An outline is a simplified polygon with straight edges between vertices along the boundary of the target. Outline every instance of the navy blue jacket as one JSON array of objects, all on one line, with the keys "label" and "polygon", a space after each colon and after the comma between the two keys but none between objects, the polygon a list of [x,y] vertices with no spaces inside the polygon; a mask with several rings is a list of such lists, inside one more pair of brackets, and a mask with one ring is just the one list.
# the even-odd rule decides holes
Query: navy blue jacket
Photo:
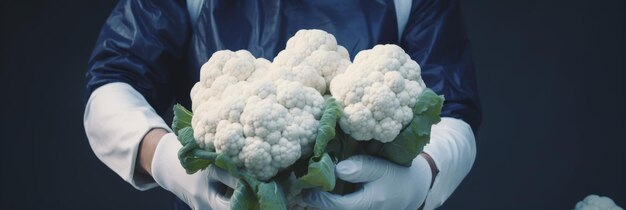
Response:
[{"label": "navy blue jacket", "polygon": [[87,92],[88,96],[98,87],[111,82],[126,82],[142,94],[161,116],[165,115],[176,101],[188,107],[190,103],[189,92],[193,84],[199,80],[199,68],[215,51],[226,49],[233,50],[246,49],[256,56],[271,60],[285,46],[287,39],[300,29],[322,29],[334,35],[339,43],[347,48],[352,57],[359,51],[370,48],[377,44],[391,43],[400,45],[422,67],[422,75],[426,85],[446,98],[442,115],[462,119],[476,130],[480,124],[481,116],[474,69],[470,54],[470,49],[461,20],[458,0],[413,0],[409,18],[403,33],[399,35],[394,4],[392,0],[363,1],[357,0],[330,1],[326,0],[285,0],[279,1],[205,0],[196,23],[192,25],[185,1],[174,1],[122,0],[117,4],[103,27],[88,65],[87,76]]}]

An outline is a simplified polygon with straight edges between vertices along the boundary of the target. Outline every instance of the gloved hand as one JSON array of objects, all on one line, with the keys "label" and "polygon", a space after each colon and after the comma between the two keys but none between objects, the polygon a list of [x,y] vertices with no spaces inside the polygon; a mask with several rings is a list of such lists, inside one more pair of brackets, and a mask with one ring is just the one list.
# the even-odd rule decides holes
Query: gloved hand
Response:
[{"label": "gloved hand", "polygon": [[313,190],[303,194],[302,201],[312,207],[322,209],[408,209],[415,210],[423,203],[429,190],[432,174],[429,164],[421,155],[414,159],[411,167],[406,167],[400,166],[383,159],[371,156],[361,155],[356,155],[338,163],[336,167],[336,175],[341,179],[353,183],[364,183],[361,189],[353,193],[342,196],[316,190]]},{"label": "gloved hand", "polygon": [[190,175],[186,173],[184,168],[180,164],[177,153],[182,146],[178,141],[176,135],[172,133],[168,133],[162,137],[156,149],[152,163],[152,173],[153,177],[158,184],[165,189],[173,193],[187,204],[193,209],[230,209],[230,199],[224,196],[226,186],[234,188],[236,183],[237,179],[231,176],[225,171],[212,165],[206,169]]}]

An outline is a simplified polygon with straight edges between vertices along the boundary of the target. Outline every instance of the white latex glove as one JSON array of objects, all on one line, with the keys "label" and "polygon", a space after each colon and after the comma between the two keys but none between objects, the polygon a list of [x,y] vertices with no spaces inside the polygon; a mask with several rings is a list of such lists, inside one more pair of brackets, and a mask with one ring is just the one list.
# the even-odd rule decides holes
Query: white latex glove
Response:
[{"label": "white latex glove", "polygon": [[414,159],[411,167],[404,167],[376,157],[363,155],[356,155],[338,163],[336,167],[336,175],[343,180],[354,183],[364,183],[361,189],[353,193],[342,196],[316,190],[311,191],[303,194],[303,202],[312,207],[322,209],[408,209],[415,210],[423,203],[428,193],[432,176],[432,172],[428,163],[421,155]]},{"label": "white latex glove", "polygon": [[237,180],[225,171],[211,165],[207,169],[188,175],[180,163],[177,154],[179,150],[182,146],[177,139],[176,135],[171,132],[163,136],[156,149],[152,163],[152,175],[156,182],[163,188],[173,193],[193,209],[230,209],[230,199],[224,196],[225,186],[234,188]]}]

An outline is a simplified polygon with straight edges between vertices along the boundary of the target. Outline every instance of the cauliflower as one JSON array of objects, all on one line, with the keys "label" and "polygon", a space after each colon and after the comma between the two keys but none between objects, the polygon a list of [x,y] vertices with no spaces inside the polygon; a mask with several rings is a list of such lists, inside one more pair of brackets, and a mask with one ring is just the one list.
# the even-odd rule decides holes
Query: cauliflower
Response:
[{"label": "cauliflower", "polygon": [[[235,165],[242,168],[260,180],[269,180],[281,170],[288,167],[301,157],[309,155],[312,149],[324,104],[324,97],[315,89],[302,84],[303,77],[272,77],[268,75],[273,71],[279,72],[283,68],[272,70],[269,66],[269,62],[263,59],[256,59],[248,52],[242,50],[235,52],[225,50],[216,52],[201,68],[200,79],[193,87],[191,93],[193,115],[191,121],[195,141],[202,149],[228,155]],[[309,66],[299,66],[298,68],[313,68]]]},{"label": "cauliflower", "polygon": [[[334,173],[335,163],[357,153],[380,156],[402,166],[410,166],[412,161],[429,141],[430,127],[438,122],[444,98],[426,87],[420,75],[420,66],[399,47],[394,45],[377,45],[373,49],[360,52],[351,64],[348,51],[338,44],[334,36],[321,30],[300,30],[286,42],[286,48],[277,55],[272,62],[262,58],[255,58],[250,52],[243,50],[236,51],[224,50],[216,52],[200,69],[200,79],[192,88],[190,93],[192,112],[177,104],[174,108],[173,130],[183,146],[178,154],[182,166],[191,174],[204,169],[213,164],[225,170],[238,180],[231,199],[231,207],[238,209],[281,209],[300,207],[297,197],[303,189],[318,187],[325,191],[337,190],[342,193],[346,185],[337,180]],[[354,140],[379,140],[358,143]]]},{"label": "cauliflower", "polygon": [[346,71],[336,76],[330,83],[330,92],[344,108],[344,113],[339,122],[342,130],[357,140],[366,140],[375,139],[384,143],[392,141],[400,132],[402,128],[410,123],[414,114],[412,108],[416,105],[418,97],[426,87],[420,75],[420,66],[414,61],[399,47],[395,45],[377,45],[372,49],[359,52],[356,56],[353,63],[349,65]]},{"label": "cauliflower", "polygon": [[583,200],[578,202],[575,207],[575,210],[622,210],[624,209],[620,207],[615,204],[611,199],[607,197],[603,197],[596,195],[593,194],[588,196]]},{"label": "cauliflower", "polygon": [[227,87],[240,81],[244,81],[250,78],[258,78],[265,73],[270,64],[268,60],[262,58],[256,59],[254,57],[249,51],[241,50],[235,52],[227,50],[216,51],[207,62],[201,67],[200,74],[200,81],[195,84],[192,88],[190,94],[192,101],[196,101],[198,103],[192,103],[192,111],[195,112],[198,106],[212,97],[220,97],[225,89]]},{"label": "cauliflower", "polygon": [[343,73],[350,63],[348,51],[343,46],[339,45],[333,35],[321,30],[312,29],[314,30],[300,30],[292,37],[287,41],[286,48],[280,52],[278,54],[273,61],[270,76],[274,79],[281,78],[293,81],[297,81],[306,86],[314,88],[321,94],[325,94],[332,79],[338,74]]}]

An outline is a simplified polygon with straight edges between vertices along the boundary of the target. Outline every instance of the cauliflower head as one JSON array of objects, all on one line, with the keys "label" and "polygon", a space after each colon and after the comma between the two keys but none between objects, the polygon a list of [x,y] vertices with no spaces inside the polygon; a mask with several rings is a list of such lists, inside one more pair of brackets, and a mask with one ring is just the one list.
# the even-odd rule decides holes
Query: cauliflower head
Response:
[{"label": "cauliflower head", "polygon": [[620,207],[615,204],[614,201],[607,197],[600,196],[592,194],[588,196],[581,201],[578,202],[575,207],[575,210],[622,210],[624,209]]},{"label": "cauliflower head", "polygon": [[373,49],[361,51],[356,56],[353,63],[347,67],[346,71],[337,75],[330,83],[330,92],[344,108],[344,114],[339,121],[342,130],[357,140],[369,140],[374,139],[384,143],[392,141],[399,134],[403,127],[410,123],[413,117],[413,109],[420,93],[426,88],[420,74],[420,66],[405,53],[403,49],[395,45],[376,45]]},{"label": "cauliflower head", "polygon": [[301,82],[303,85],[314,88],[320,93],[323,94],[327,92],[331,80],[338,74],[344,72],[347,67],[351,63],[347,49],[342,46],[337,44],[335,37],[331,34],[321,30],[313,29],[311,30],[300,30],[292,37],[287,41],[286,48],[277,54],[272,63],[273,66],[271,76],[274,79],[282,78],[288,80]]},{"label": "cauliflower head", "polygon": [[191,92],[193,116],[191,122],[196,142],[200,148],[228,155],[237,166],[248,172],[260,180],[268,180],[281,170],[287,168],[301,157],[306,157],[312,150],[324,105],[324,98],[316,89],[307,86],[300,82],[297,77],[271,77],[270,63],[263,59],[255,59],[248,51],[240,51],[234,52],[226,50],[216,52],[201,68],[200,81],[195,84]]}]

